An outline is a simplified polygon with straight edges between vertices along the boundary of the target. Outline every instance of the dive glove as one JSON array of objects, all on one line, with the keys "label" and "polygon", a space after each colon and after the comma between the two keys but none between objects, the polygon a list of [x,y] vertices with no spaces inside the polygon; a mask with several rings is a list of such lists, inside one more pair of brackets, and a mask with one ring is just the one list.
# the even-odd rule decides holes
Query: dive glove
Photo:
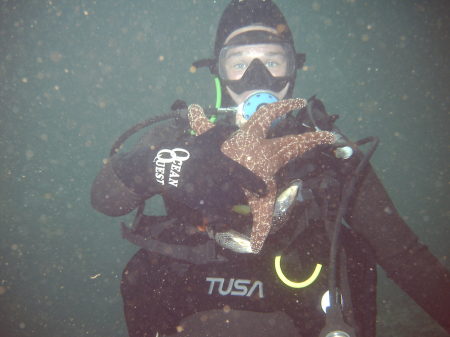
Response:
[{"label": "dive glove", "polygon": [[208,213],[229,211],[232,206],[239,204],[246,203],[246,199],[243,188],[261,196],[266,193],[266,186],[263,180],[248,169],[233,160],[222,153],[220,148],[223,142],[235,131],[236,127],[219,124],[201,135],[189,137],[179,141],[165,143],[156,149],[148,146],[144,146],[130,152],[121,155],[113,161],[114,170],[123,183],[135,193],[149,197],[155,194],[163,193],[177,201],[182,203],[194,209],[204,210]]},{"label": "dive glove", "polygon": [[220,148],[222,144],[236,128],[223,125],[218,125],[201,135],[189,138],[182,144],[172,144],[158,151],[153,160],[152,164],[154,168],[156,182],[161,185],[166,192],[175,199],[195,209],[201,209],[209,211],[218,210],[229,210],[233,205],[247,203],[243,188],[260,195],[266,194],[266,186],[264,181],[248,169],[223,154]]}]

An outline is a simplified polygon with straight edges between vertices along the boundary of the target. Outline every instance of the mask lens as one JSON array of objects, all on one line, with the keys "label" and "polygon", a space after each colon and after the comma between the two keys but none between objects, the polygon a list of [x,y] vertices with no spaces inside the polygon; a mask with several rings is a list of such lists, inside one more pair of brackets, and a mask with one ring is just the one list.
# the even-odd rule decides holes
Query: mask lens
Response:
[{"label": "mask lens", "polygon": [[241,79],[253,60],[258,59],[267,69],[273,77],[288,77],[293,75],[296,71],[295,62],[295,54],[291,45],[283,43],[262,43],[264,44],[242,45],[233,45],[224,47],[219,54],[219,74],[222,79],[232,81]]}]

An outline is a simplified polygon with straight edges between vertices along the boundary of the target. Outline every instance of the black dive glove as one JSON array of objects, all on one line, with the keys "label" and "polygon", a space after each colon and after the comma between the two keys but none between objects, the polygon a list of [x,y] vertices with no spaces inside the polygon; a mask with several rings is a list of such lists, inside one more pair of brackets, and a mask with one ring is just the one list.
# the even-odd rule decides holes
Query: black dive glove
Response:
[{"label": "black dive glove", "polygon": [[246,199],[243,189],[244,188],[260,195],[266,194],[266,186],[263,180],[246,168],[228,157],[221,152],[220,147],[236,128],[224,125],[218,125],[199,136],[191,137],[175,142],[169,142],[156,149],[146,146],[125,154],[113,161],[114,171],[126,186],[141,195],[149,196],[163,192],[175,200],[195,209],[203,210],[210,214],[216,211],[220,213],[227,212],[233,205],[245,203]]},{"label": "black dive glove", "polygon": [[261,195],[265,193],[266,187],[262,180],[249,170],[223,154],[219,148],[222,144],[235,129],[227,126],[218,125],[199,136],[191,137],[183,144],[172,144],[158,151],[153,160],[156,181],[163,186],[164,191],[173,198],[195,209],[214,210],[227,210],[234,205],[244,203],[246,199],[242,187]]}]

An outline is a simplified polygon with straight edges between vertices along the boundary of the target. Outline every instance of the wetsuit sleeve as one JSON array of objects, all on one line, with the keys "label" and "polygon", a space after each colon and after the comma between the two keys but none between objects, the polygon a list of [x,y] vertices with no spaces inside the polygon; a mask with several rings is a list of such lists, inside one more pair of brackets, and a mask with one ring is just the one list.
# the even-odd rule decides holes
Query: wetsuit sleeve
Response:
[{"label": "wetsuit sleeve", "polygon": [[400,216],[372,167],[368,167],[363,178],[358,185],[350,208],[346,215],[346,220],[353,229],[363,235],[371,244],[375,251],[377,263],[386,271],[388,276],[412,298],[435,320],[450,333],[450,273],[417,237]]}]

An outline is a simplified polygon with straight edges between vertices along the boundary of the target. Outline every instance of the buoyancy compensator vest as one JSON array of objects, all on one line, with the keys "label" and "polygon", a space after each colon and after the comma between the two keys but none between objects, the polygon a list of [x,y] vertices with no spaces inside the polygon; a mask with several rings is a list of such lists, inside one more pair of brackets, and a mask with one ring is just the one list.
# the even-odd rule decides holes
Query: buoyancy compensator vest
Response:
[{"label": "buoyancy compensator vest", "polygon": [[[341,133],[335,125],[338,115],[328,115],[321,101],[314,96],[308,100],[308,106],[296,112],[290,112],[287,117],[273,127],[269,133],[268,137],[275,137],[312,131],[323,130],[331,131],[342,136],[342,140],[339,144],[319,153],[311,151],[300,158],[293,160],[280,170],[276,177],[277,181],[279,194],[274,209],[274,220],[273,233],[280,229],[294,206],[308,207],[308,216],[314,219],[327,218],[327,229],[331,240],[333,230],[330,219],[329,205],[325,204],[331,194],[340,194],[342,190],[342,182],[352,176],[358,164],[363,161],[364,155],[358,149],[358,145],[373,142],[374,152],[376,145],[376,139],[370,138],[354,143],[349,142]],[[137,210],[133,223],[131,227],[122,224],[122,233],[124,238],[141,247],[196,264],[200,264],[225,260],[217,255],[215,247],[219,237],[215,228],[208,228],[199,216],[195,225],[180,218],[179,204],[175,213],[170,211],[166,217],[144,215],[144,203]],[[176,101],[172,106],[171,113],[154,117],[135,125],[120,136],[111,149],[110,155],[115,154],[128,137],[144,128],[165,120],[175,119],[179,125],[189,125],[185,121],[187,117],[186,106],[182,101]],[[215,115],[222,114],[222,118],[230,118],[230,113],[211,108],[206,110],[208,115]],[[175,238],[171,243],[165,242],[161,239],[169,231],[172,236],[179,234],[179,239]],[[243,213],[249,212],[245,207],[237,207],[235,211]],[[332,214],[337,215],[338,205],[334,205]],[[339,196],[332,200],[340,200]]]},{"label": "buoyancy compensator vest", "polygon": [[[306,229],[311,221],[318,220],[323,221],[331,243],[328,271],[329,305],[327,311],[326,324],[319,337],[334,336],[356,336],[353,327],[344,320],[338,287],[337,278],[341,280],[341,286],[345,281],[346,275],[342,275],[345,252],[340,249],[340,234],[344,215],[358,179],[378,145],[378,138],[368,137],[355,142],[350,142],[335,125],[338,115],[328,115],[321,101],[312,96],[308,101],[307,107],[290,113],[270,130],[268,137],[275,137],[312,131],[327,130],[341,136],[341,140],[336,144],[318,152],[312,151],[290,162],[278,172],[276,177],[279,194],[274,208],[273,233],[282,228],[289,217],[302,215],[304,221],[296,221],[297,226],[287,247]],[[138,208],[131,228],[122,222],[122,236],[142,248],[192,264],[220,263],[228,260],[222,254],[218,254],[217,246],[219,237],[215,228],[209,228],[199,216],[197,224],[184,220],[179,208],[184,206],[178,204],[176,213],[169,210],[167,216],[151,216],[144,214],[145,202]],[[186,106],[178,101],[173,105],[171,114],[157,116],[137,124],[125,132],[116,142],[111,150],[111,155],[115,154],[126,139],[141,129],[161,121],[172,119],[181,121],[180,125],[188,125],[186,121],[187,115]],[[208,115],[225,114],[225,118],[230,118],[226,111],[214,109],[206,109]],[[358,147],[367,143],[372,144],[364,154]],[[164,240],[168,232],[172,239],[170,243]],[[219,234],[232,235],[231,231],[219,232]]]}]

